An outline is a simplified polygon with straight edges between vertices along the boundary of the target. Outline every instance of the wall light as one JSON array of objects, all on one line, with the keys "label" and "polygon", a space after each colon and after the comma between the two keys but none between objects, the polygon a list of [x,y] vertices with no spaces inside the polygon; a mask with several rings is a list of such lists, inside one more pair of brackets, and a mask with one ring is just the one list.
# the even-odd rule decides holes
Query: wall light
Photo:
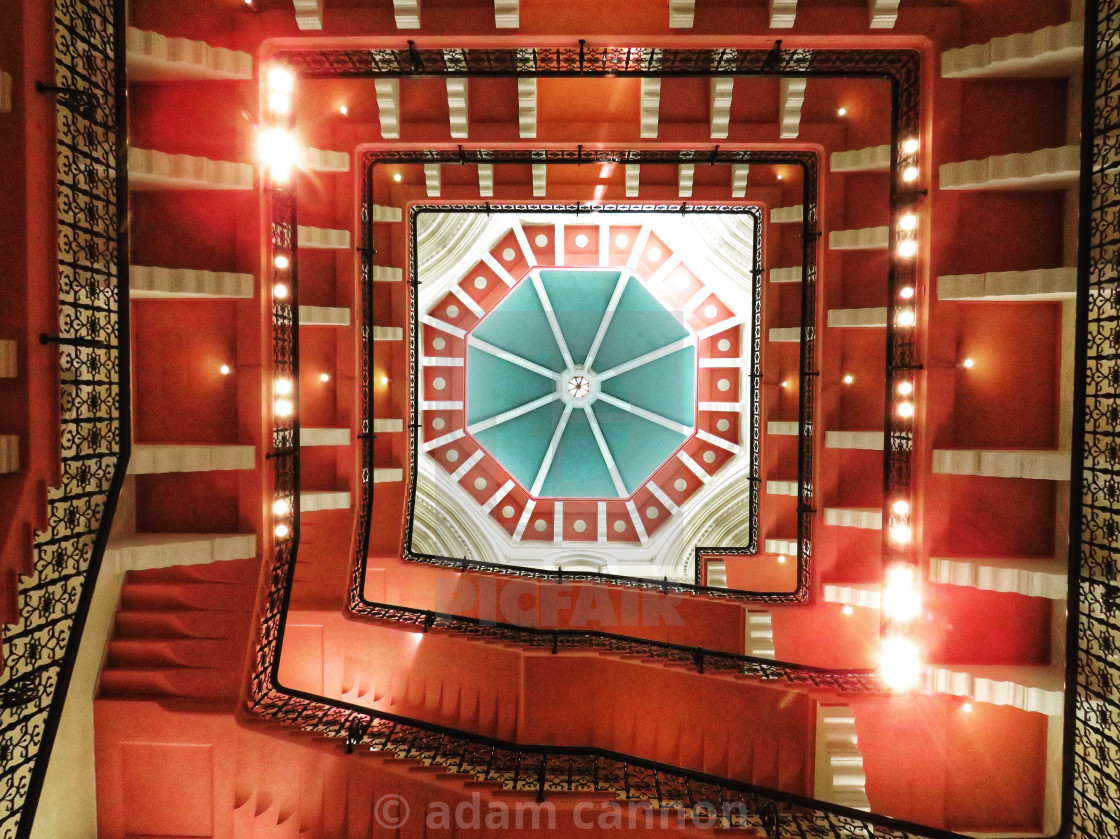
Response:
[{"label": "wall light", "polygon": [[918,220],[916,214],[909,212],[900,217],[899,222],[899,228],[904,231],[913,231],[917,228]]},{"label": "wall light", "polygon": [[918,687],[921,681],[923,665],[921,656],[917,646],[911,639],[900,636],[890,636],[882,640],[880,655],[880,676],[889,689],[896,692],[908,692]]},{"label": "wall light", "polygon": [[402,178],[402,174],[398,172],[393,174],[393,180],[396,182],[401,182]]},{"label": "wall light", "polygon": [[915,291],[912,286],[905,286],[900,289],[899,294],[900,298],[908,300],[914,298]]},{"label": "wall light", "polygon": [[969,369],[973,368],[975,363],[972,358],[965,358],[962,362],[962,366]]},{"label": "wall light", "polygon": [[884,614],[893,620],[905,623],[912,621],[921,614],[921,594],[914,566],[899,564],[887,568],[882,594],[881,605]]},{"label": "wall light", "polygon": [[287,395],[292,393],[293,389],[293,383],[291,379],[285,378],[275,380],[274,387],[276,393],[282,395]]},{"label": "wall light", "polygon": [[344,116],[348,115],[348,107],[345,105],[339,105],[339,113]]},{"label": "wall light", "polygon": [[225,376],[231,374],[231,367],[226,364],[222,364],[219,369],[221,375]]},{"label": "wall light", "polygon": [[846,116],[848,110],[844,107],[840,107],[837,111],[838,116],[842,117]]},{"label": "wall light", "polygon": [[783,388],[788,388],[789,384],[788,380],[785,380],[781,381],[780,386]]},{"label": "wall light", "polygon": [[282,254],[277,254],[274,259],[274,264],[277,269],[284,270],[288,268],[290,264],[288,257]]},{"label": "wall light", "polygon": [[909,137],[902,142],[902,150],[904,154],[911,155],[916,154],[919,148],[919,140],[915,137]]},{"label": "wall light", "polygon": [[846,616],[851,616],[854,611],[853,607],[850,605],[844,605],[842,609],[842,614]]},{"label": "wall light", "polygon": [[258,151],[262,164],[268,169],[271,176],[274,180],[283,182],[288,180],[297,161],[298,155],[298,146],[293,136],[287,131],[277,128],[270,128],[261,131],[258,137]]},{"label": "wall light", "polygon": [[274,533],[276,537],[282,539],[288,536],[290,532],[289,527],[285,524],[278,524],[274,529]]},{"label": "wall light", "polygon": [[915,410],[913,403],[908,401],[900,403],[897,407],[897,411],[900,416],[906,418],[911,418],[914,416]]},{"label": "wall light", "polygon": [[905,524],[899,524],[890,528],[889,534],[892,541],[898,544],[903,545],[907,544],[911,541],[912,535],[910,526]]},{"label": "wall light", "polygon": [[852,384],[854,381],[854,377],[850,374],[846,374],[842,380],[844,384]]},{"label": "wall light", "polygon": [[973,711],[973,707],[971,703],[967,703],[961,704],[961,711],[966,713],[970,713]]},{"label": "wall light", "polygon": [[382,375],[379,380],[380,384],[383,386],[387,385],[389,383],[389,379],[386,375]]},{"label": "wall light", "polygon": [[898,256],[902,258],[912,258],[918,253],[918,244],[916,240],[912,239],[904,239],[898,243],[897,250]]},{"label": "wall light", "polygon": [[916,166],[909,166],[903,171],[902,176],[903,180],[909,183],[918,179],[919,171]]},{"label": "wall light", "polygon": [[903,395],[908,395],[912,393],[914,389],[912,382],[905,381],[900,383],[897,387],[897,392]]},{"label": "wall light", "polygon": [[274,412],[277,417],[286,417],[291,415],[294,409],[291,401],[286,399],[278,399],[274,405]]},{"label": "wall light", "polygon": [[272,506],[273,515],[284,516],[290,514],[292,511],[292,503],[290,499],[285,498],[275,500]]},{"label": "wall light", "polygon": [[780,564],[784,564],[786,561],[786,556],[784,555],[778,555],[777,558],[777,562]]},{"label": "wall light", "polygon": [[326,372],[322,372],[319,377],[320,381],[325,383],[330,381],[330,374]]},{"label": "wall light", "polygon": [[267,79],[267,84],[270,91],[285,93],[290,94],[294,89],[294,76],[292,72],[281,66],[275,65],[269,68]]},{"label": "wall light", "polygon": [[911,309],[902,309],[897,316],[896,321],[899,326],[906,327],[910,327],[914,325],[915,321],[915,312]]},{"label": "wall light", "polygon": [[273,288],[273,295],[278,299],[287,299],[289,292],[287,285],[278,282]]},{"label": "wall light", "polygon": [[268,97],[268,104],[269,110],[278,115],[285,115],[289,113],[291,109],[291,98],[289,94],[281,92],[271,92]]},{"label": "wall light", "polygon": [[905,516],[909,514],[911,510],[910,503],[904,499],[898,499],[892,505],[892,510],[896,515]]}]

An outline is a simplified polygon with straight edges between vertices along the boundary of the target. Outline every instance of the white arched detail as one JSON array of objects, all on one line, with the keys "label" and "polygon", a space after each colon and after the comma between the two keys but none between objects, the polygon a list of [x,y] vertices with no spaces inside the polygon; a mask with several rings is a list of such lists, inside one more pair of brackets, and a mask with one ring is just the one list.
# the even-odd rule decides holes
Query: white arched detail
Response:
[{"label": "white arched detail", "polygon": [[471,511],[441,485],[428,479],[422,472],[418,478],[411,550],[415,553],[421,553],[480,561],[504,563],[505,559],[500,547],[479,526]]}]

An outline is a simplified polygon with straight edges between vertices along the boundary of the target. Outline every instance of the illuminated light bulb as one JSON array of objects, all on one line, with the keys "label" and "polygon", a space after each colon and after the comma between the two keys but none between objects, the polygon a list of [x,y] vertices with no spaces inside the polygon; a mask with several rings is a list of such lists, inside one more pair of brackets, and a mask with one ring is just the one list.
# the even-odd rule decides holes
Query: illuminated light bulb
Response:
[{"label": "illuminated light bulb", "polygon": [[914,325],[915,321],[915,315],[913,309],[902,309],[897,316],[897,325],[904,327],[909,327]]},{"label": "illuminated light bulb", "polygon": [[962,362],[962,366],[969,369],[973,368],[975,363],[972,358],[965,358]]},{"label": "illuminated light bulb", "polygon": [[259,133],[258,140],[258,150],[262,163],[268,168],[273,179],[280,181],[286,181],[297,162],[298,152],[298,146],[293,136],[289,132],[276,128],[270,128]]},{"label": "illuminated light bulb", "polygon": [[267,83],[270,91],[290,94],[294,88],[294,75],[288,70],[280,66],[273,66],[268,70]]},{"label": "illuminated light bulb", "polygon": [[388,384],[389,383],[389,379],[386,375],[382,375],[379,380],[380,384],[384,386]]},{"label": "illuminated light bulb", "polygon": [[883,589],[881,602],[883,613],[893,620],[901,622],[910,622],[921,614],[921,595],[913,566],[905,565],[894,565],[887,570],[885,583]]},{"label": "illuminated light bulb", "polygon": [[283,283],[279,283],[274,286],[273,291],[274,296],[278,299],[287,299],[289,291],[287,286]]},{"label": "illuminated light bulb", "polygon": [[919,143],[918,139],[914,137],[910,137],[903,141],[902,148],[903,153],[910,155],[916,154],[919,148]]},{"label": "illuminated light bulb", "polygon": [[291,108],[291,98],[287,93],[277,92],[269,93],[268,102],[269,110],[276,114],[285,115],[289,113]]},{"label": "illuminated light bulb", "polygon": [[900,524],[891,527],[889,532],[891,540],[901,545],[909,544],[912,537],[912,532],[910,526],[905,524]]},{"label": "illuminated light bulb", "polygon": [[776,177],[777,180],[780,181],[783,179],[783,175],[779,173]]},{"label": "illuminated light bulb", "polygon": [[325,383],[330,381],[330,374],[325,372],[320,374],[320,381]]},{"label": "illuminated light bulb", "polygon": [[844,376],[842,381],[846,384],[851,384],[854,382],[854,378],[850,373]]},{"label": "illuminated light bulb", "polygon": [[903,180],[908,183],[915,181],[919,175],[919,169],[915,166],[909,166],[903,171],[902,176]]},{"label": "illuminated light bulb", "polygon": [[906,286],[899,290],[900,298],[908,300],[914,298],[915,291],[912,286]]},{"label": "illuminated light bulb", "polygon": [[899,499],[894,502],[891,509],[897,515],[904,516],[909,514],[911,509],[909,502],[904,499]]},{"label": "illuminated light bulb", "polygon": [[961,711],[966,713],[970,713],[973,711],[973,707],[971,703],[965,702],[961,707]]},{"label": "illuminated light bulb", "polygon": [[272,507],[273,515],[282,516],[292,513],[292,504],[290,500],[285,498],[275,500]]},{"label": "illuminated light bulb", "polygon": [[278,524],[274,529],[275,537],[282,539],[288,536],[290,531],[289,527],[285,524]]},{"label": "illuminated light bulb", "polygon": [[393,174],[393,180],[396,182],[401,182],[402,178],[402,174],[398,172]]},{"label": "illuminated light bulb", "polygon": [[901,417],[910,418],[914,416],[915,409],[912,402],[901,402],[897,408],[898,413]]},{"label": "illuminated light bulb", "polygon": [[784,555],[778,555],[777,558],[777,562],[780,564],[784,564],[786,561],[786,556]]},{"label": "illuminated light bulb", "polygon": [[900,217],[899,222],[899,228],[904,231],[914,231],[917,227],[918,219],[915,213],[909,212]]},{"label": "illuminated light bulb", "polygon": [[788,388],[789,384],[788,380],[783,380],[779,385],[783,388]]},{"label": "illuminated light bulb", "polygon": [[851,616],[854,611],[853,607],[850,605],[845,605],[842,609],[842,614],[846,616]]},{"label": "illuminated light bulb", "polygon": [[912,383],[904,381],[900,383],[897,388],[898,393],[904,395],[908,395],[912,393],[914,389]]},{"label": "illuminated light bulb", "polygon": [[274,407],[274,412],[276,416],[282,417],[286,417],[291,415],[293,411],[293,405],[291,401],[286,399],[280,399],[275,402]]},{"label": "illuminated light bulb", "polygon": [[231,367],[226,364],[222,364],[219,369],[220,373],[224,376],[229,375],[231,371]]},{"label": "illuminated light bulb", "polygon": [[277,269],[284,270],[288,268],[290,264],[288,257],[282,254],[277,254],[274,259],[274,264]]},{"label": "illuminated light bulb", "polygon": [[847,109],[844,107],[840,107],[837,112],[838,116],[842,117],[847,115]]},{"label": "illuminated light bulb", "polygon": [[285,395],[291,394],[293,390],[293,384],[291,380],[286,378],[276,379],[274,386],[276,394]]},{"label": "illuminated light bulb", "polygon": [[897,248],[898,256],[904,258],[912,258],[918,253],[918,244],[916,240],[912,239],[907,239],[899,242]]},{"label": "illuminated light bulb", "polygon": [[896,692],[908,692],[918,687],[921,680],[923,665],[917,645],[907,637],[891,636],[883,640],[880,651],[880,676],[889,689]]},{"label": "illuminated light bulb", "polygon": [[339,113],[345,117],[348,113],[348,107],[345,105],[339,105]]}]

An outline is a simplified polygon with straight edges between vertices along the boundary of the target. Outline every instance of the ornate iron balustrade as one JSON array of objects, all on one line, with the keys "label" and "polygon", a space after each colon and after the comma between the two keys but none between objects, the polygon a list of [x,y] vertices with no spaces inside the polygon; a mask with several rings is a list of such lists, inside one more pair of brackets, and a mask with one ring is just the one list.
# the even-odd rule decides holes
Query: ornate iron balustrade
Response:
[{"label": "ornate iron balustrade", "polygon": [[118,0],[59,0],[54,5],[55,79],[38,90],[56,98],[58,334],[41,336],[42,343],[58,350],[61,484],[47,491],[47,530],[36,533],[33,543],[33,573],[19,581],[18,592],[20,622],[4,630],[4,670],[0,691],[0,838],[23,839],[29,835],[109,530],[130,453],[127,245],[125,220],[127,188],[123,70],[123,3]]}]

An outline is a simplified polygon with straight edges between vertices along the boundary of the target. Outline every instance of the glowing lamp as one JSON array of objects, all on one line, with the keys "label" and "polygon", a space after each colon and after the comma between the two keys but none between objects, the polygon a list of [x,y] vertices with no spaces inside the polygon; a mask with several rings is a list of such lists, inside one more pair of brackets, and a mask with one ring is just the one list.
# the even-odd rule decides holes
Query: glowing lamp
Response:
[{"label": "glowing lamp", "polygon": [[231,367],[226,364],[222,364],[219,369],[220,373],[224,376],[229,375],[231,371]]},{"label": "glowing lamp", "polygon": [[289,292],[288,288],[284,283],[279,283],[274,286],[273,291],[274,297],[278,299],[287,299]]},{"label": "glowing lamp", "polygon": [[915,166],[909,166],[902,172],[902,177],[905,182],[910,183],[916,181],[919,175],[919,169]]},{"label": "glowing lamp", "polygon": [[888,568],[882,593],[881,606],[884,614],[891,619],[900,622],[910,622],[921,614],[921,595],[913,566],[898,564]]},{"label": "glowing lamp", "polygon": [[850,374],[846,374],[843,378],[844,384],[852,384],[854,381],[854,377]]},{"label": "glowing lamp", "polygon": [[915,137],[909,137],[902,142],[902,150],[904,154],[911,155],[916,154],[919,148],[919,140]]},{"label": "glowing lamp", "polygon": [[910,212],[903,215],[899,220],[899,228],[904,231],[908,232],[913,231],[917,228],[918,220],[916,214]]},{"label": "glowing lamp", "polygon": [[969,369],[973,368],[975,363],[972,358],[965,358],[962,362],[962,366]]},{"label": "glowing lamp", "polygon": [[909,514],[911,509],[909,502],[904,499],[900,499],[893,502],[891,509],[897,515],[904,516]]},{"label": "glowing lamp", "polygon": [[908,544],[912,537],[911,529],[908,525],[902,524],[891,527],[889,533],[891,540],[898,544],[903,545]]},{"label": "glowing lamp", "polygon": [[914,389],[912,383],[905,381],[900,383],[897,387],[897,392],[903,395],[908,395],[912,393]]},{"label": "glowing lamp", "polygon": [[274,412],[277,417],[286,417],[291,415],[294,409],[294,407],[291,401],[286,399],[280,399],[275,402],[274,407]]},{"label": "glowing lamp", "polygon": [[915,312],[911,309],[903,309],[898,313],[896,321],[899,326],[906,327],[910,327],[914,325],[915,321]]},{"label": "glowing lamp", "polygon": [[897,248],[897,253],[899,257],[906,258],[912,258],[918,253],[918,244],[916,240],[912,239],[907,239],[899,242]]},{"label": "glowing lamp", "polygon": [[909,300],[914,297],[915,291],[912,286],[905,286],[899,290],[899,295],[902,299]]},{"label": "glowing lamp", "polygon": [[272,506],[273,515],[284,516],[290,514],[292,511],[292,505],[290,499],[285,498],[275,500]]},{"label": "glowing lamp", "polygon": [[274,259],[274,264],[277,269],[282,270],[287,269],[290,264],[288,257],[282,254],[277,254]]},{"label": "glowing lamp", "polygon": [[268,89],[273,92],[289,94],[294,90],[294,75],[288,70],[280,66],[273,66],[268,70],[267,81]]},{"label": "glowing lamp", "polygon": [[291,171],[296,165],[298,154],[298,147],[294,138],[289,132],[276,128],[270,128],[260,132],[258,139],[258,151],[262,164],[269,169],[272,179],[279,181],[286,181],[290,177]]},{"label": "glowing lamp", "polygon": [[286,378],[281,378],[276,380],[274,386],[276,394],[285,395],[291,394],[293,390],[293,384],[291,380]]},{"label": "glowing lamp", "polygon": [[285,538],[289,535],[290,531],[289,527],[285,524],[278,524],[274,529],[275,536],[281,539]]},{"label": "glowing lamp", "polygon": [[899,636],[891,636],[883,639],[880,652],[880,676],[889,689],[896,692],[908,692],[918,687],[921,681],[923,663],[917,646],[912,640]]},{"label": "glowing lamp", "polygon": [[330,374],[326,372],[320,373],[320,381],[325,383],[330,381]]}]

